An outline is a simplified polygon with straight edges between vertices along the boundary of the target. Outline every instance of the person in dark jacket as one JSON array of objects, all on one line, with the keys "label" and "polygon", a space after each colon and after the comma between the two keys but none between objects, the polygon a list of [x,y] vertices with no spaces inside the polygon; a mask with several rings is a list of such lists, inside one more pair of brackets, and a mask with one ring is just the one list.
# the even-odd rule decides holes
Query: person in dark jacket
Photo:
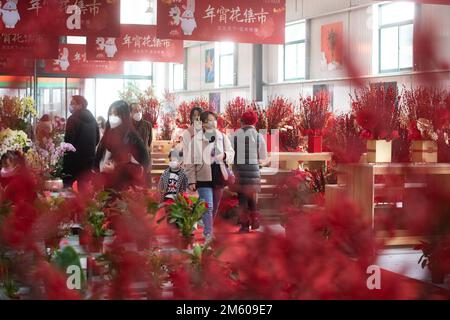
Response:
[{"label": "person in dark jacket", "polygon": [[258,120],[257,115],[252,109],[248,109],[243,115],[241,119],[241,128],[233,135],[232,140],[235,153],[233,165],[233,170],[236,177],[235,188],[238,194],[239,204],[239,224],[241,225],[240,232],[247,232],[258,229],[260,225],[260,216],[257,206],[257,195],[261,190],[261,183],[260,164],[267,159],[267,149],[264,137],[256,130],[255,125]]},{"label": "person in dark jacket", "polygon": [[67,121],[64,142],[72,144],[77,151],[66,153],[63,160],[63,171],[65,175],[64,181],[66,186],[70,186],[76,180],[81,180],[94,168],[96,148],[100,138],[98,126],[95,118],[87,108],[88,104],[87,100],[83,96],[76,95],[71,98],[70,109],[71,115]]},{"label": "person in dark jacket", "polygon": [[149,164],[149,158],[147,150],[142,140],[133,127],[131,117],[129,105],[124,101],[120,100],[113,103],[109,109],[105,132],[97,150],[96,163],[96,167],[106,178],[105,187],[120,190],[135,186],[143,186],[145,182],[145,169]]}]

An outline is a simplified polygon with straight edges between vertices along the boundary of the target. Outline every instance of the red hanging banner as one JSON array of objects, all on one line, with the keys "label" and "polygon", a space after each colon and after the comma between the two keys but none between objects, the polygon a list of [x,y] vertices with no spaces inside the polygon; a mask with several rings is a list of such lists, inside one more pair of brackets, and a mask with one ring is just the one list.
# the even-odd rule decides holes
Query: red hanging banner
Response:
[{"label": "red hanging banner", "polygon": [[120,0],[0,0],[0,32],[7,33],[41,34],[65,36],[69,35],[76,36],[100,35],[109,36],[117,36],[120,32]]},{"label": "red hanging banner", "polygon": [[82,77],[94,77],[97,75],[119,75],[123,74],[123,63],[112,61],[105,61],[87,60],[86,53],[86,45],[61,44],[59,48],[59,58],[54,60],[46,60],[45,63],[44,73],[59,74],[75,77],[77,76]]},{"label": "red hanging banner", "polygon": [[178,40],[168,40],[170,39],[161,40],[156,37],[156,26],[150,25],[121,25],[121,34],[120,38],[90,37],[87,38],[87,58],[95,60],[139,61],[143,60],[157,62],[166,62],[183,63],[184,57],[183,42]]},{"label": "red hanging banner", "polygon": [[238,0],[158,0],[157,8],[157,37],[163,39],[195,40],[206,41],[229,41],[245,43],[268,44],[284,44],[286,0],[248,0],[244,1]]},{"label": "red hanging banner", "polygon": [[6,75],[19,76],[30,76],[34,74],[34,64],[32,60],[20,59],[5,57],[0,57],[0,74]]},{"label": "red hanging banner", "polygon": [[0,33],[0,57],[28,58],[31,59],[52,59],[58,57],[59,38],[33,34],[18,34]]}]

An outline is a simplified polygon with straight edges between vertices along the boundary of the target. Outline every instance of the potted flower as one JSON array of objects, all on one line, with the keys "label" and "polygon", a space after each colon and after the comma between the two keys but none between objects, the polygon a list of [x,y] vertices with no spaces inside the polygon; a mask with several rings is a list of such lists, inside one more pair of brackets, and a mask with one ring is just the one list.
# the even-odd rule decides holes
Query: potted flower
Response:
[{"label": "potted flower", "polygon": [[100,211],[97,211],[88,213],[87,220],[86,230],[84,230],[82,236],[87,237],[91,236],[89,240],[85,238],[83,244],[87,243],[91,252],[102,252],[104,239],[108,235],[109,235],[108,231],[109,221],[104,213]]},{"label": "potted flower", "polygon": [[182,194],[177,197],[173,203],[169,204],[167,208],[168,210],[167,216],[168,222],[177,226],[180,230],[182,236],[185,240],[187,244],[191,244],[193,240],[194,232],[198,223],[204,214],[207,210],[207,203],[195,197],[186,195],[187,194]]},{"label": "potted flower", "polygon": [[272,146],[272,130],[279,130],[285,125],[287,121],[293,114],[293,106],[291,102],[287,99],[282,97],[275,97],[270,101],[265,113],[266,117],[267,125],[267,139],[266,137],[267,145],[267,149],[270,153],[275,146]]},{"label": "potted flower", "polygon": [[58,145],[53,139],[45,141],[44,145],[40,145],[34,144],[33,147],[29,149],[26,155],[26,159],[29,166],[44,176],[45,180],[44,186],[46,190],[56,191],[63,189],[63,183],[62,179],[63,175],[63,157],[66,152],[76,152],[75,148],[69,143],[62,142]]},{"label": "potted flower", "polygon": [[391,162],[392,146],[392,140],[396,138],[398,134],[395,128],[395,120],[398,115],[398,110],[396,106],[397,97],[394,88],[390,87],[386,88],[380,85],[372,85],[356,91],[352,98],[352,111],[356,118],[357,123],[362,129],[361,134],[367,141],[367,162]]},{"label": "potted flower", "polygon": [[25,148],[29,146],[31,142],[28,138],[26,133],[21,130],[13,130],[9,128],[0,131],[0,157],[8,151],[21,151]]},{"label": "potted flower", "polygon": [[360,129],[357,124],[354,114],[343,114],[333,119],[327,127],[324,136],[324,147],[333,154],[333,160],[337,163],[358,163],[360,160],[362,155],[365,151],[366,147],[363,139],[360,134]]},{"label": "potted flower", "polygon": [[329,111],[329,98],[327,92],[321,92],[313,97],[309,96],[305,98],[300,96],[299,113],[303,134],[308,136],[308,152],[313,153],[322,152],[323,131],[326,126],[331,114]]},{"label": "potted flower", "polygon": [[26,97],[22,98],[9,96],[0,96],[0,129],[8,128],[12,130],[19,130],[24,131],[29,134],[31,133],[31,121],[32,117],[36,116],[36,110],[34,107],[34,101],[31,97]]},{"label": "potted flower", "polygon": [[432,281],[433,283],[440,284],[444,282],[445,277],[450,271],[450,244],[448,241],[444,241],[432,243],[421,241],[422,242],[413,249],[417,250],[421,250],[423,253],[418,262],[422,268],[428,267],[431,273]]},{"label": "potted flower", "polygon": [[419,88],[408,90],[404,89],[402,93],[401,102],[401,108],[404,125],[408,128],[408,136],[411,141],[411,160],[414,162],[424,162],[433,163],[437,162],[437,148],[438,132],[444,127],[449,124],[449,111],[446,106],[445,102],[446,92],[426,87],[419,87]]},{"label": "potted flower", "polygon": [[228,102],[228,103],[225,109],[225,119],[227,126],[227,128],[233,131],[238,130],[241,126],[241,118],[247,107],[247,102],[244,98],[238,97],[236,97],[236,98]]}]

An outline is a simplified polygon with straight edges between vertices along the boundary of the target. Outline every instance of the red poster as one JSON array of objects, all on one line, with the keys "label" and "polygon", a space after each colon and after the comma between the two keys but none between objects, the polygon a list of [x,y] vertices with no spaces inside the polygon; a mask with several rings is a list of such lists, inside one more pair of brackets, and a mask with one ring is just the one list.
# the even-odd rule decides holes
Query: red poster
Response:
[{"label": "red poster", "polygon": [[285,0],[248,0],[244,1],[238,0],[158,0],[157,21],[157,37],[163,39],[195,40],[206,41],[229,41],[245,43],[270,44],[284,44],[285,24]]},{"label": "red poster", "polygon": [[109,74],[114,75],[123,74],[123,63],[112,61],[103,61],[87,60],[86,53],[86,45],[81,45],[66,44],[64,45],[60,45],[59,52],[59,58],[54,60],[45,60],[45,72],[52,74],[61,74],[69,76],[94,77],[97,75],[102,75]]},{"label": "red poster", "polygon": [[146,60],[156,62],[170,62],[183,63],[184,57],[183,42],[178,40],[173,40],[167,39],[163,40],[156,37],[156,26],[150,25],[121,25],[121,34],[120,38],[106,37],[88,37],[87,42],[87,55],[88,59],[99,60],[137,61]]},{"label": "red poster", "polygon": [[4,33],[9,33],[40,34],[66,36],[66,35],[79,36],[96,35],[115,36],[119,35],[120,29],[120,0],[0,0],[0,31]]},{"label": "red poster", "polygon": [[34,74],[34,61],[30,60],[12,58],[4,57],[5,58],[0,57],[0,74],[18,76],[30,76]]},{"label": "red poster", "polygon": [[31,59],[48,59],[57,58],[58,54],[59,38],[54,36],[53,37],[33,34],[16,34],[0,33],[0,57],[28,58]]}]

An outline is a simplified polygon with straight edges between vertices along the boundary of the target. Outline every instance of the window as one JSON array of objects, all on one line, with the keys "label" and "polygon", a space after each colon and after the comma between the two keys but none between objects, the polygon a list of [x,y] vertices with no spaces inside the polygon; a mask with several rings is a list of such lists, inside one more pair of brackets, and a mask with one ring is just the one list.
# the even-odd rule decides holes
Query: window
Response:
[{"label": "window", "polygon": [[220,69],[219,74],[220,82],[220,86],[231,86],[236,85],[235,76],[235,58],[236,60],[235,51],[236,47],[234,43],[225,42],[220,44],[219,49],[219,67]]},{"label": "window", "polygon": [[287,25],[285,29],[284,62],[283,60],[284,68],[284,80],[296,80],[305,78],[306,52],[306,46],[305,42],[306,34],[306,27],[304,22],[300,22],[302,23],[298,23]]},{"label": "window", "polygon": [[411,69],[413,66],[413,27],[415,11],[415,7],[414,3],[402,2],[392,3],[379,6],[379,15],[378,19],[379,23],[379,72],[393,72]]},{"label": "window", "polygon": [[185,89],[184,82],[184,66],[183,64],[179,64],[173,63],[172,65],[171,63],[172,73],[172,78],[173,88],[172,86],[173,91],[181,91]]},{"label": "window", "polygon": [[120,0],[121,11],[120,18],[121,24],[142,24],[147,25],[152,24],[156,24],[156,0]]}]

